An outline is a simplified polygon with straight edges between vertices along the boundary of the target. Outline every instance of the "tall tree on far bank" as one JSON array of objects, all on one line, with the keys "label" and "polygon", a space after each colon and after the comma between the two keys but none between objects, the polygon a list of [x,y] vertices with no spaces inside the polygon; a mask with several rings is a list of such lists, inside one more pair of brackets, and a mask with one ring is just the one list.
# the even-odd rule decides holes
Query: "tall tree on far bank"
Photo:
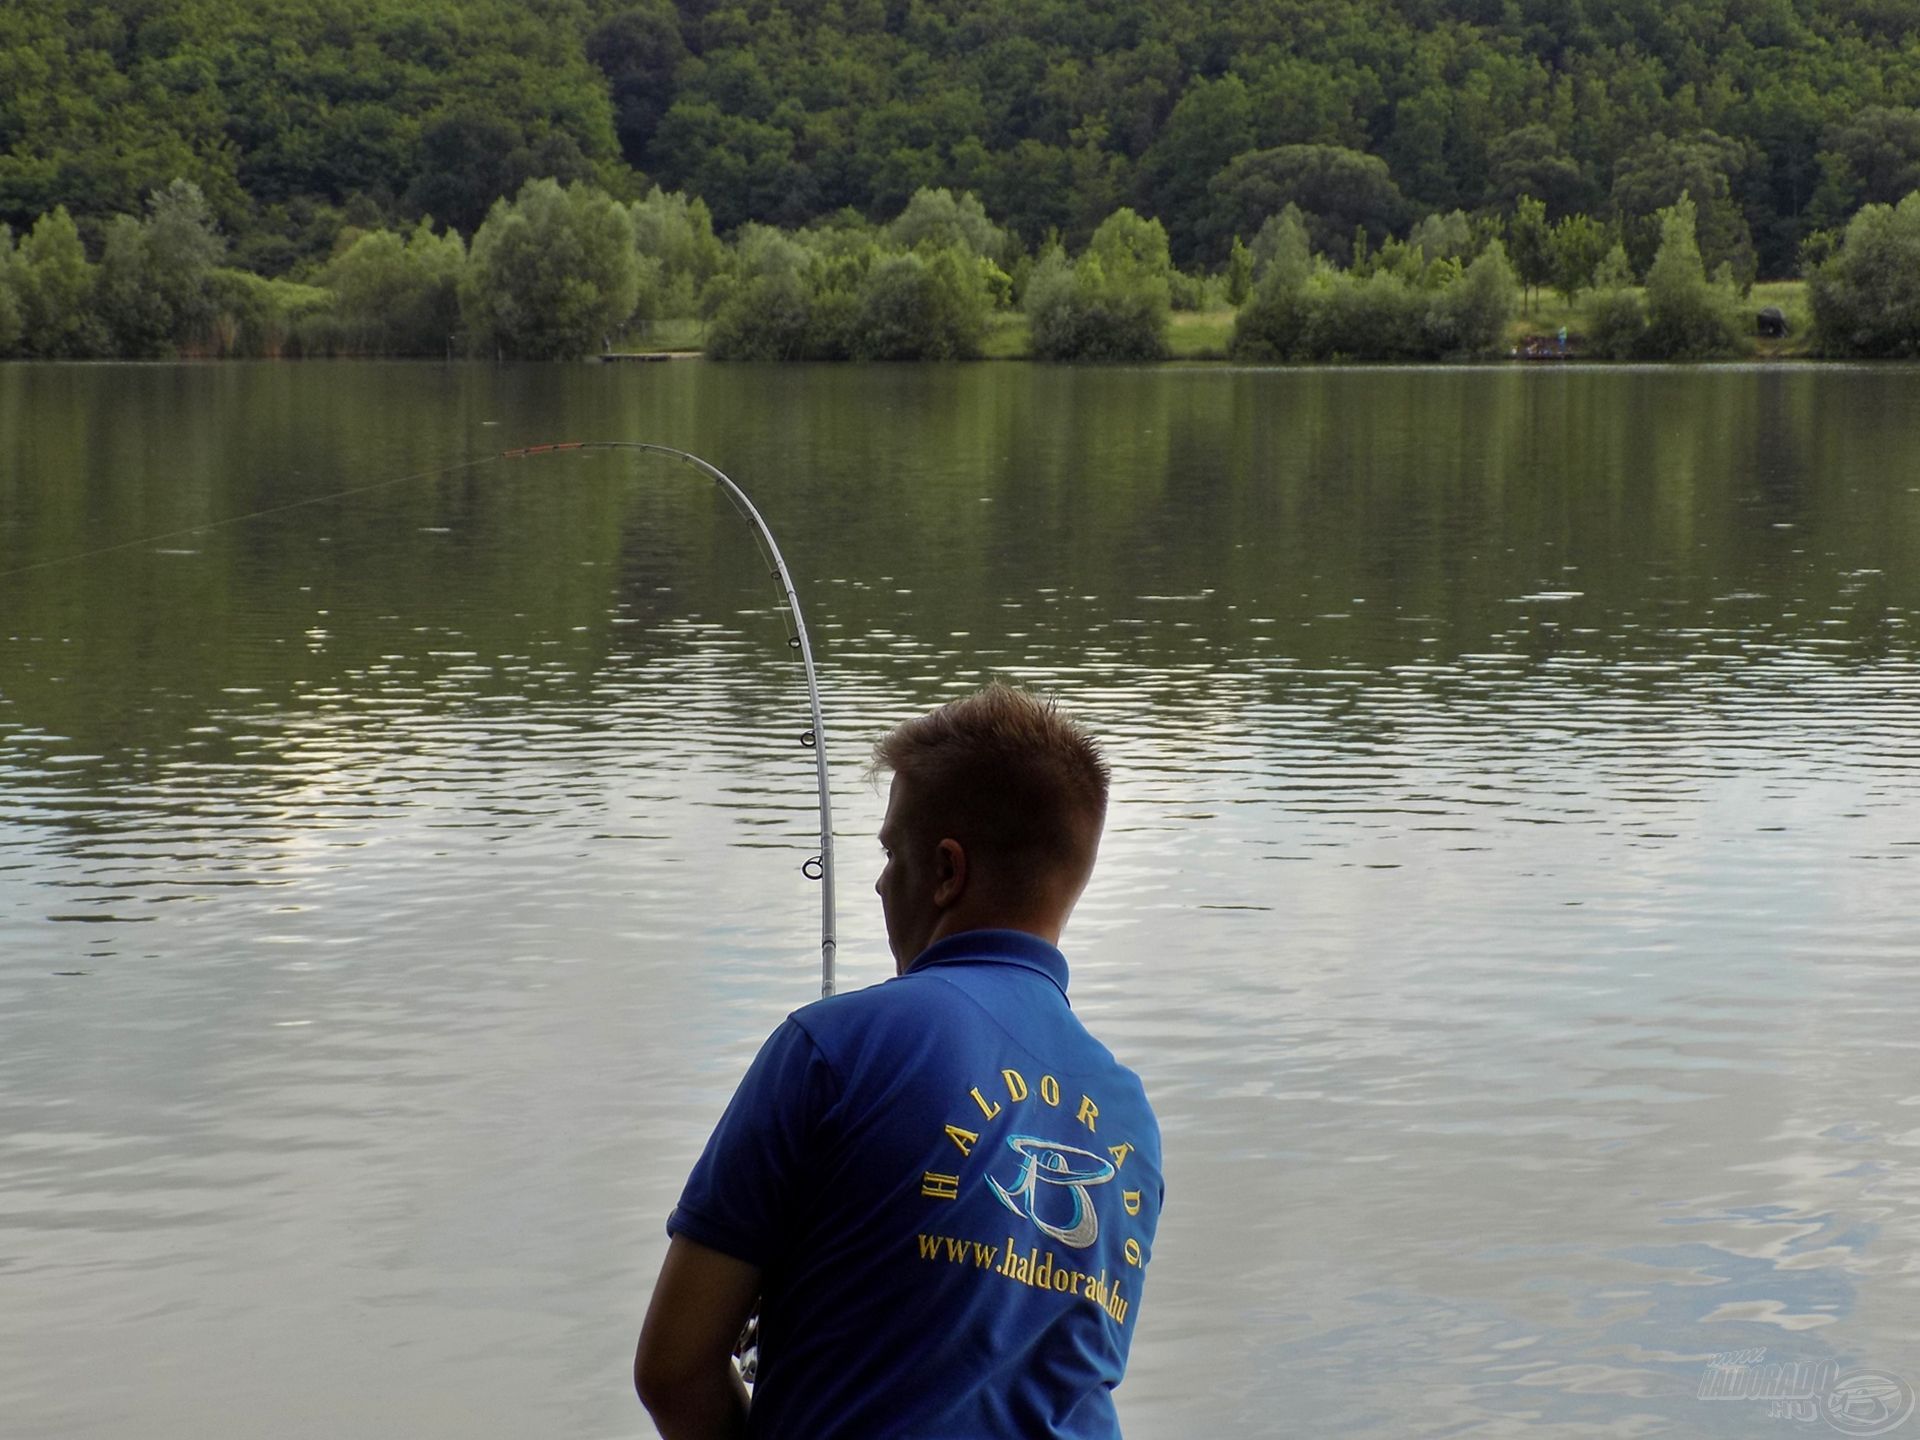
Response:
[{"label": "tall tree on far bank", "polygon": [[1709,279],[1704,269],[1697,233],[1696,209],[1690,196],[1684,195],[1660,214],[1661,242],[1645,281],[1647,327],[1643,341],[1646,359],[1702,359],[1736,353],[1745,342],[1748,332],[1741,323],[1731,283],[1725,278]]},{"label": "tall tree on far bank", "polygon": [[1530,311],[1540,286],[1553,280],[1555,255],[1544,203],[1530,196],[1522,195],[1508,224],[1508,247],[1512,266],[1523,288],[1526,307]]},{"label": "tall tree on far bank", "polygon": [[162,356],[202,336],[213,316],[212,278],[227,249],[204,195],[193,182],[177,179],[148,198],[148,217],[119,216],[110,224],[99,271],[96,305],[120,355],[135,357]]}]

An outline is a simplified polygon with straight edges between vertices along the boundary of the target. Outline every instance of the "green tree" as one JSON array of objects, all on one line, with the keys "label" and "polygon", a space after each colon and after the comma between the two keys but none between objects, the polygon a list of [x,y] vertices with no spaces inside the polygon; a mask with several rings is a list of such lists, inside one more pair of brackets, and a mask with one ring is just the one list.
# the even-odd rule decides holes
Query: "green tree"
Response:
[{"label": "green tree", "polygon": [[24,323],[21,312],[16,275],[17,258],[13,233],[10,226],[0,224],[0,358],[12,355],[17,350],[24,333]]},{"label": "green tree", "polygon": [[1237,308],[1244,303],[1251,293],[1254,271],[1254,261],[1252,251],[1235,235],[1229,256],[1226,278],[1226,296],[1229,303]]},{"label": "green tree", "polygon": [[512,202],[499,201],[475,236],[460,290],[462,313],[477,344],[504,357],[532,359],[576,358],[596,349],[628,320],[638,300],[639,273],[632,222],[625,208],[603,191],[578,183],[564,188],[552,180],[531,180]]},{"label": "green tree", "polygon": [[605,18],[586,38],[585,54],[606,77],[613,106],[614,127],[627,161],[638,166],[673,97],[676,71],[689,56],[678,11],[670,0],[641,0]]},{"label": "green tree", "polygon": [[1518,301],[1518,282],[1500,241],[1493,239],[1459,276],[1443,282],[1428,307],[1427,326],[1432,346],[1441,357],[1492,355],[1502,349]]},{"label": "green tree", "polygon": [[1687,196],[1698,213],[1699,247],[1709,270],[1729,262],[1743,285],[1752,283],[1757,265],[1750,228],[1734,192],[1734,181],[1745,179],[1753,161],[1744,143],[1706,128],[1674,137],[1659,132],[1630,147],[1619,161],[1611,197],[1629,255],[1637,267],[1646,267],[1664,234],[1664,212]]},{"label": "green tree", "polygon": [[1343,263],[1351,259],[1355,229],[1363,230],[1376,244],[1405,223],[1408,205],[1380,158],[1329,145],[1291,145],[1239,155],[1210,182],[1218,232],[1226,235],[1255,233],[1269,217],[1294,204],[1302,214],[1315,248]]},{"label": "green tree", "polygon": [[1580,293],[1593,285],[1596,270],[1609,249],[1609,237],[1605,228],[1586,214],[1564,216],[1552,229],[1553,282],[1570,307]]},{"label": "green tree", "polygon": [[952,360],[978,357],[991,306],[978,257],[955,245],[931,252],[917,251],[880,258],[869,270],[860,291],[860,306],[854,333],[853,352],[856,358],[880,360]]},{"label": "green tree", "polygon": [[1647,327],[1643,342],[1644,354],[1654,359],[1701,359],[1734,353],[1742,347],[1747,333],[1739,318],[1737,298],[1728,284],[1710,282],[1705,273],[1696,234],[1696,211],[1690,197],[1685,195],[1661,214],[1661,242],[1646,280]]},{"label": "green tree", "polygon": [[150,197],[145,221],[118,215],[109,226],[98,276],[96,306],[119,354],[138,357],[161,356],[205,337],[214,315],[211,290],[214,271],[224,256],[225,246],[204,195],[194,183],[177,179]]},{"label": "green tree", "polygon": [[1467,260],[1476,251],[1476,239],[1471,220],[1463,211],[1456,209],[1445,214],[1430,214],[1415,225],[1408,235],[1408,244],[1419,252],[1427,262],[1452,259]]},{"label": "green tree", "polygon": [[1304,216],[1296,205],[1291,204],[1262,223],[1250,247],[1256,286],[1276,264],[1291,265],[1297,260],[1302,281],[1313,249]]},{"label": "green tree", "polygon": [[1022,301],[1030,322],[1030,344],[1035,357],[1047,360],[1133,361],[1166,358],[1170,302],[1170,264],[1167,235],[1157,220],[1146,220],[1124,207],[1102,223],[1077,261],[1070,264],[1059,250],[1049,251],[1036,266]]},{"label": "green tree", "polygon": [[1554,278],[1556,255],[1544,203],[1529,196],[1521,196],[1508,223],[1508,239],[1513,265],[1522,286],[1525,308],[1529,309],[1539,287]]},{"label": "green tree", "polygon": [[1162,131],[1140,162],[1140,194],[1145,207],[1171,227],[1173,252],[1182,264],[1223,259],[1233,228],[1221,230],[1209,214],[1208,183],[1225,165],[1253,145],[1253,111],[1246,87],[1239,77],[1230,73],[1216,80],[1195,80],[1174,107]]},{"label": "green tree", "polygon": [[1642,352],[1646,330],[1646,311],[1642,296],[1636,289],[1631,263],[1622,244],[1616,241],[1597,268],[1594,279],[1595,294],[1588,307],[1588,351],[1598,359],[1629,360]]},{"label": "green tree", "polygon": [[327,266],[321,278],[335,296],[334,314],[341,348],[349,353],[405,355],[444,355],[454,349],[461,322],[460,284],[466,264],[466,250],[457,232],[435,233],[430,219],[422,219],[409,236],[383,229],[363,234]]},{"label": "green tree", "polygon": [[1868,105],[1824,133],[1823,151],[1841,164],[1835,167],[1851,179],[1849,202],[1892,205],[1920,187],[1920,108]]},{"label": "green tree", "polygon": [[62,206],[39,219],[19,246],[13,268],[23,331],[22,348],[27,355],[43,358],[69,358],[99,355],[107,349],[107,336],[93,309],[97,268],[88,261],[75,223]]},{"label": "green tree", "polygon": [[997,263],[1007,258],[1011,246],[1006,232],[992,222],[977,197],[966,191],[956,196],[950,189],[921,189],[915,192],[904,210],[885,228],[888,242],[907,251],[928,244],[937,251],[956,247]]},{"label": "green tree", "polygon": [[640,299],[636,310],[642,319],[691,317],[699,312],[700,298],[727,263],[726,248],[715,235],[711,214],[703,201],[680,192],[664,192],[657,186],[629,208],[637,252],[643,262]]},{"label": "green tree", "polygon": [[1858,212],[1847,227],[1837,252],[1812,272],[1808,282],[1815,334],[1820,347],[1829,354],[1910,359],[1920,355],[1920,190],[1906,196],[1897,206],[1869,205]]},{"label": "green tree", "polygon": [[1590,198],[1590,190],[1579,163],[1563,149],[1563,138],[1545,123],[1530,123],[1509,132],[1492,145],[1489,152],[1489,178],[1486,202],[1501,208],[1516,206],[1523,197],[1538,197],[1550,214],[1562,215],[1584,207]]}]

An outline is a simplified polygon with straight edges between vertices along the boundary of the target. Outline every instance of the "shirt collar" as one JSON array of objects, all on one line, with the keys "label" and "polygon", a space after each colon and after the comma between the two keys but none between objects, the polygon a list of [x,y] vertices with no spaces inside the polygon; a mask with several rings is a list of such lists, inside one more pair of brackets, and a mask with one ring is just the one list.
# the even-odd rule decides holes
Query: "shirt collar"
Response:
[{"label": "shirt collar", "polygon": [[1064,956],[1056,946],[1028,932],[1004,929],[979,929],[948,936],[929,945],[913,960],[904,973],[913,974],[942,964],[1005,964],[1030,970],[1047,977],[1065,997],[1068,983],[1068,967]]}]

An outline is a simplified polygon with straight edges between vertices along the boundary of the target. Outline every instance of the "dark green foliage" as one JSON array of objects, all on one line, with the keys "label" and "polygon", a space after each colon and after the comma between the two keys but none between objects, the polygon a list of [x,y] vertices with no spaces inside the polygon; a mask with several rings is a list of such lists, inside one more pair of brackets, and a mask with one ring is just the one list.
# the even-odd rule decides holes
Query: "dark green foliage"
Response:
[{"label": "dark green foliage", "polygon": [[1839,203],[1849,210],[1859,204],[1893,205],[1920,187],[1920,109],[1871,105],[1828,129],[1823,137],[1824,156],[1847,189]]},{"label": "dark green foliage", "polygon": [[432,216],[471,236],[485,219],[496,199],[516,194],[527,181],[540,177],[566,182],[592,182],[599,173],[571,135],[552,132],[531,143],[520,128],[502,116],[464,106],[427,124],[421,134],[421,172],[404,194],[403,213],[413,217]]},{"label": "dark green foliage", "polygon": [[1809,293],[1818,345],[1830,355],[1913,358],[1920,356],[1920,193],[1906,195],[1897,206],[1871,205],[1859,212],[1847,228],[1838,251],[1809,275]]},{"label": "dark green foliage", "polygon": [[1365,276],[1310,266],[1303,244],[1295,243],[1276,260],[1237,319],[1230,352],[1237,359],[1262,362],[1362,360],[1367,361],[1425,361],[1486,355],[1499,349],[1517,301],[1517,284],[1502,247],[1496,240],[1464,270],[1456,261],[1439,261],[1423,267],[1416,252],[1399,245]]},{"label": "dark green foliage", "polygon": [[1166,233],[1157,221],[1146,220],[1124,207],[1103,222],[1078,260],[1070,264],[1057,249],[1044,257],[1029,280],[1023,303],[1030,322],[1030,348],[1037,359],[1111,362],[1156,360],[1166,357],[1171,267]]},{"label": "dark green foliage", "polygon": [[1224,259],[1226,241],[1235,231],[1231,213],[1224,228],[1209,203],[1208,181],[1254,144],[1252,110],[1245,84],[1232,74],[1215,81],[1199,80],[1192,84],[1174,108],[1163,131],[1141,161],[1140,193],[1147,212],[1169,218],[1174,253],[1183,261]]},{"label": "dark green foliage", "polygon": [[602,348],[605,341],[626,323],[638,300],[639,273],[632,222],[625,208],[601,191],[579,184],[563,188],[552,180],[530,180],[513,202],[499,201],[475,237],[460,289],[461,307],[469,333],[482,353],[527,359],[575,358]]},{"label": "dark green foliage", "polygon": [[1224,235],[1255,234],[1266,219],[1292,204],[1302,213],[1315,248],[1344,262],[1352,258],[1354,233],[1359,229],[1375,244],[1409,220],[1407,204],[1382,159],[1338,146],[1294,145],[1241,154],[1212,180],[1216,231]]},{"label": "dark green foliage", "polygon": [[1526,196],[1537,197],[1549,213],[1555,216],[1586,208],[1594,198],[1590,184],[1577,161],[1565,150],[1562,139],[1547,125],[1532,122],[1507,133],[1490,146],[1488,185],[1485,198],[1501,206],[1513,206]]},{"label": "dark green foliage", "polygon": [[607,76],[615,127],[625,158],[639,167],[672,95],[674,75],[688,54],[676,8],[667,0],[631,4],[600,22],[586,37],[586,56]]},{"label": "dark green foliage", "polygon": [[1708,270],[1727,262],[1743,286],[1751,284],[1757,268],[1750,228],[1735,195],[1735,186],[1744,182],[1756,161],[1747,144],[1705,128],[1675,138],[1658,133],[1632,146],[1621,158],[1612,190],[1612,204],[1619,217],[1628,254],[1638,268],[1646,268],[1662,239],[1662,212],[1688,196],[1698,213],[1698,245]]},{"label": "dark green foliage", "polygon": [[[1343,258],[1360,223],[1374,247],[1417,212],[1506,211],[1522,193],[1542,199],[1551,221],[1580,211],[1625,222],[1629,253],[1644,268],[1657,245],[1657,211],[1691,192],[1707,267],[1786,274],[1808,230],[1841,226],[1861,202],[1894,200],[1915,182],[1920,134],[1908,16],[1835,1],[1682,0],[1642,6],[1407,4],[1400,0],[1123,0],[1093,8],[1067,0],[932,0],[786,5],[753,0],[146,0],[9,0],[0,7],[0,220],[20,231],[63,204],[97,256],[107,222],[177,176],[199,184],[240,262],[265,273],[308,274],[325,262],[338,227],[391,228],[428,213],[470,235],[495,199],[534,177],[589,180],[624,200],[644,188],[635,171],[704,198],[723,234],[749,218],[796,226],[843,208],[892,215],[922,188],[970,189],[1029,248],[1055,229],[1075,246],[1123,200],[1162,220],[1181,266],[1217,266],[1290,198],[1302,204],[1322,251]],[[1299,146],[1376,159],[1411,209],[1384,221],[1235,163]]]}]

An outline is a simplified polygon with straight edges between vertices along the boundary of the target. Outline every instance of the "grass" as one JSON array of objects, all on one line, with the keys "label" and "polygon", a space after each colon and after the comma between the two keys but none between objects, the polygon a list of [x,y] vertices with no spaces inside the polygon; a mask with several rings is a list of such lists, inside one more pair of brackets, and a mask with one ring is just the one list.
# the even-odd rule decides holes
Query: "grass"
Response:
[{"label": "grass", "polygon": [[[1176,360],[1224,359],[1236,314],[1230,307],[1217,310],[1198,312],[1175,311],[1170,317],[1168,340],[1171,357]],[[1029,325],[1025,315],[1016,310],[993,315],[982,348],[983,359],[1029,360]]]},{"label": "grass", "polygon": [[616,337],[612,350],[625,353],[652,353],[674,351],[700,350],[704,348],[706,323],[696,318],[677,318],[646,322]]},{"label": "grass", "polygon": [[[1756,283],[1741,304],[1742,312],[1757,318],[1758,311],[1767,306],[1779,307],[1787,321],[1789,333],[1784,340],[1755,339],[1751,355],[1763,359],[1787,359],[1810,355],[1811,313],[1803,280]],[[1555,336],[1564,325],[1570,335],[1585,334],[1589,325],[1591,292],[1585,292],[1570,306],[1559,293],[1545,289],[1533,297],[1530,306],[1515,316],[1508,329],[1509,345],[1516,348],[1529,336]]]}]

